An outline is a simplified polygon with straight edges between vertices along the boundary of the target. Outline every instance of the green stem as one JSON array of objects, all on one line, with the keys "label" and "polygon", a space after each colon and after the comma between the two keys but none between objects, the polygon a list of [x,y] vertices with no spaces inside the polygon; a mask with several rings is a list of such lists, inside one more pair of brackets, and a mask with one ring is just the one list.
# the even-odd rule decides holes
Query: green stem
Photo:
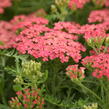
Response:
[{"label": "green stem", "polygon": [[93,49],[96,53],[96,54],[100,54],[99,53],[95,47],[92,47]]},{"label": "green stem", "polygon": [[102,79],[98,80],[100,81],[101,91],[101,96],[104,102],[105,98],[103,97],[105,97],[104,93],[105,94],[104,90],[105,92],[105,86],[104,88],[103,80]]},{"label": "green stem", "polygon": [[7,102],[5,98],[4,94],[2,94],[2,103],[5,105],[7,105]]},{"label": "green stem", "polygon": [[99,96],[94,92],[90,89],[88,88],[79,81],[73,81],[74,83],[78,85],[83,89],[90,93],[91,94],[97,99],[98,99],[101,104],[103,104],[103,102]]},{"label": "green stem", "polygon": [[104,104],[105,104],[106,108],[107,109],[109,108],[109,81],[108,80],[106,81],[105,79],[106,84],[105,87],[107,90],[106,89],[106,93],[105,97],[106,95],[106,100]]},{"label": "green stem", "polygon": [[103,52],[106,53],[107,50],[109,45],[107,44],[106,44]]},{"label": "green stem", "polygon": [[16,58],[16,66],[17,72],[20,72],[20,70],[19,67],[20,69],[19,64],[19,60],[20,59]]},{"label": "green stem", "polygon": [[1,57],[2,61],[2,66],[5,67],[6,61],[6,57],[1,56],[3,57]]}]

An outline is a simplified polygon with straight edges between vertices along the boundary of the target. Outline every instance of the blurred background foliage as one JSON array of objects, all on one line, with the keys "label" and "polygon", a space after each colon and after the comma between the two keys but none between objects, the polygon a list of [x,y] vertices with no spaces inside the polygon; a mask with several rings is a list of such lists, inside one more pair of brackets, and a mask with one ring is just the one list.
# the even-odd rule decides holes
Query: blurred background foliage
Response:
[{"label": "blurred background foliage", "polygon": [[1,15],[0,14],[0,19],[9,20],[14,16],[21,14],[28,14],[38,10],[39,9],[43,9],[48,12],[49,12],[51,4],[55,1],[53,0],[13,0],[13,3],[11,7],[5,9],[5,13]]},{"label": "blurred background foliage", "polygon": [[[73,21],[77,22],[81,24],[86,24],[87,22],[87,18],[91,10],[100,9],[101,9],[101,7],[93,4],[94,3],[89,3],[84,6],[84,8],[76,10],[72,10],[67,7],[66,8],[66,4],[62,6],[59,5],[61,4],[56,4],[56,0],[12,0],[13,2],[12,6],[8,8],[5,9],[5,13],[0,15],[0,19],[5,20],[9,20],[13,18],[13,16],[19,15],[22,14],[29,14],[33,12],[35,12],[40,9],[43,9],[48,13],[47,18],[52,21],[54,22],[57,21]],[[55,9],[59,12],[52,12],[55,10],[52,10],[52,6],[54,6],[58,9]],[[65,12],[67,13],[62,13]]]}]

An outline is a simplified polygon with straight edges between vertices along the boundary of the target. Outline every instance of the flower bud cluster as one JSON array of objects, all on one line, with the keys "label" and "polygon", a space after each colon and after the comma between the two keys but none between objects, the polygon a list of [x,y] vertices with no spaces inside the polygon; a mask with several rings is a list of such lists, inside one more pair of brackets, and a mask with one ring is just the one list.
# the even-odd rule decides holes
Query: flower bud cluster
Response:
[{"label": "flower bud cluster", "polygon": [[[15,83],[18,84],[22,84],[20,85],[24,84],[27,84],[27,86],[29,82],[30,83],[37,87],[37,84],[41,82],[39,81],[43,81],[44,77],[44,73],[41,72],[41,63],[36,62],[31,60],[32,61],[27,61],[22,63],[22,69],[20,73],[18,74],[14,80]],[[25,82],[26,79],[26,83]]]},{"label": "flower bud cluster", "polygon": [[96,103],[91,103],[93,104],[86,106],[85,104],[84,109],[98,109],[98,104]]}]

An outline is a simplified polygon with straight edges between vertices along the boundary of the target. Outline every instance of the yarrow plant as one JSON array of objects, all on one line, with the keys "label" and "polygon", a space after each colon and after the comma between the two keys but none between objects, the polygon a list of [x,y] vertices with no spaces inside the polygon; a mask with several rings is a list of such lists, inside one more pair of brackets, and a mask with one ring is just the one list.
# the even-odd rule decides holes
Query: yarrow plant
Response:
[{"label": "yarrow plant", "polygon": [[[37,1],[38,0],[19,0],[13,1],[9,0],[5,0],[0,3],[0,13],[5,13],[0,16],[0,69],[0,108],[11,109],[9,108],[16,109],[74,109],[109,109],[109,10],[108,8],[109,4],[109,0],[44,0],[46,1],[41,0]],[[12,2],[14,5],[5,11],[4,12],[4,8],[11,6]],[[41,15],[37,14],[38,11]],[[2,20],[6,18],[6,21]],[[7,17],[8,13],[10,15]]]}]

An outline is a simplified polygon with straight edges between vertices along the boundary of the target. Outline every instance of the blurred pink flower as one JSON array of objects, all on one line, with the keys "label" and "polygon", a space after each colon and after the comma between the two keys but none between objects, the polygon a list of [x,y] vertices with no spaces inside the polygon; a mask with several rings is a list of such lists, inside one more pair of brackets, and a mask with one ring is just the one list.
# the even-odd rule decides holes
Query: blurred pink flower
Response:
[{"label": "blurred pink flower", "polygon": [[12,46],[14,42],[14,38],[15,40],[16,35],[13,31],[12,28],[13,26],[8,22],[4,21],[0,21],[0,49],[8,48],[12,47]]},{"label": "blurred pink flower", "polygon": [[90,1],[91,0],[70,0],[68,6],[70,6],[68,7],[72,9],[79,8],[83,8],[86,3]]},{"label": "blurred pink flower", "polygon": [[4,8],[9,7],[12,5],[11,1],[13,0],[0,0],[0,13],[1,15],[4,11]]},{"label": "blurred pink flower", "polygon": [[88,19],[89,23],[100,22],[109,22],[109,9],[104,9],[102,10],[97,10],[91,11],[91,12]]}]

